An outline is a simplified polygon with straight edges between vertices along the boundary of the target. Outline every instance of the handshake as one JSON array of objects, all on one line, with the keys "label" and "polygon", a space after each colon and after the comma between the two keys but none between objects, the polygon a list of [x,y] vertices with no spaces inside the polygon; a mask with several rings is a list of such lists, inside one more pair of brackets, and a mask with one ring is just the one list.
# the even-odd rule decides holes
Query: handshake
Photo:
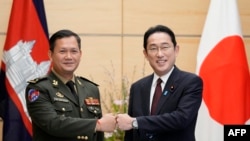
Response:
[{"label": "handshake", "polygon": [[118,128],[118,129],[123,130],[128,130],[132,129],[132,123],[134,119],[135,121],[135,118],[131,117],[127,114],[118,114],[115,116],[111,114],[107,114],[105,115],[101,118],[102,119],[97,120],[96,129],[96,131],[109,132],[113,132],[114,130]]}]

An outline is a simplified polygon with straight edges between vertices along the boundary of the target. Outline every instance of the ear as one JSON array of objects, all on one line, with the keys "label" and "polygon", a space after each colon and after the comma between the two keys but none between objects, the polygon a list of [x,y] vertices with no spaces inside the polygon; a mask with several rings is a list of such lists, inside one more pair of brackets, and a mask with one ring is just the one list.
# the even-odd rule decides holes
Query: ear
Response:
[{"label": "ear", "polygon": [[144,49],[143,52],[144,56],[148,61],[148,54],[146,50]]},{"label": "ear", "polygon": [[48,55],[51,61],[52,58],[52,51],[50,50],[48,51]]},{"label": "ear", "polygon": [[80,51],[80,55],[81,57],[83,53],[81,49]]},{"label": "ear", "polygon": [[180,49],[179,45],[176,45],[175,50],[175,56],[177,57],[179,53],[179,47]]}]

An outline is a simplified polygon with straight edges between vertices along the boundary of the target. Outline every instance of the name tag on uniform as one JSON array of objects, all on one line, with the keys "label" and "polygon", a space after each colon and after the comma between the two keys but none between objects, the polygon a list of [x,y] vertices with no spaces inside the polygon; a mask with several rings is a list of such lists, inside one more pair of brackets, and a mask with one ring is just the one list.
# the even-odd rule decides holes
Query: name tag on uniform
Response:
[{"label": "name tag on uniform", "polygon": [[67,103],[70,101],[67,99],[54,97],[54,101],[66,102]]}]

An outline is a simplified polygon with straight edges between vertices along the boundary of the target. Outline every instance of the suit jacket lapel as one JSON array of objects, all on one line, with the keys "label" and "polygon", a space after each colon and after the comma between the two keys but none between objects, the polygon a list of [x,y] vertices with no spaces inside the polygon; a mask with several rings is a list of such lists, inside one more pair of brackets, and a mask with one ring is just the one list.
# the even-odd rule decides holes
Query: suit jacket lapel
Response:
[{"label": "suit jacket lapel", "polygon": [[150,104],[149,106],[150,100],[150,95],[151,87],[153,79],[153,74],[151,75],[148,77],[147,77],[146,81],[142,84],[141,89],[141,98],[143,105],[146,105],[144,106],[146,107],[142,108],[144,116],[145,115],[149,115],[150,113],[150,106],[149,108]]},{"label": "suit jacket lapel", "polygon": [[163,105],[165,103],[169,101],[170,100],[172,100],[168,98],[173,94],[174,94],[174,91],[177,87],[178,86],[177,81],[179,79],[178,75],[179,77],[178,73],[181,71],[176,67],[176,65],[172,73],[167,81],[167,82],[164,88],[158,104],[157,106],[156,113],[157,113],[162,109],[160,108],[164,108]]}]

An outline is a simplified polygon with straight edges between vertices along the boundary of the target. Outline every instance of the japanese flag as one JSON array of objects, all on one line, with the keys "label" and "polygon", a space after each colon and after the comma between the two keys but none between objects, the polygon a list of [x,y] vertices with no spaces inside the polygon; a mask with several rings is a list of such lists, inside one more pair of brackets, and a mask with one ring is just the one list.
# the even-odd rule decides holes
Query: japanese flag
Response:
[{"label": "japanese flag", "polygon": [[203,97],[203,101],[199,112],[196,129],[196,137],[197,141],[223,141],[223,125],[228,124],[246,124],[250,117],[250,79],[249,70],[244,44],[242,37],[240,19],[237,6],[237,0],[211,0],[205,23],[199,46],[197,57],[197,73],[203,80],[204,84]]}]

